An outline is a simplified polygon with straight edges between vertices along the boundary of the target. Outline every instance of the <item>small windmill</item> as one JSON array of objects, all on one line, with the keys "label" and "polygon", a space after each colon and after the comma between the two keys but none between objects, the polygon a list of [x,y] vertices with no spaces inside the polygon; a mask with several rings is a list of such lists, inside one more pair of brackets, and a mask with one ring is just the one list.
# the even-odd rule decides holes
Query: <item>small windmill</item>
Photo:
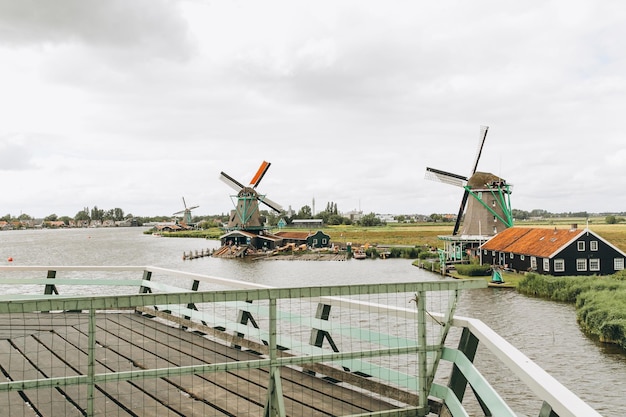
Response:
[{"label": "small windmill", "polygon": [[476,236],[480,235],[487,236],[493,235],[513,225],[513,220],[511,212],[510,198],[511,190],[506,181],[490,173],[476,172],[488,130],[488,126],[481,126],[480,132],[479,145],[472,169],[469,177],[448,172],[428,167],[426,169],[426,179],[440,182],[464,188],[464,192],[453,231],[453,235],[457,235],[466,205],[467,209],[461,235]]},{"label": "small windmill", "polygon": [[184,208],[185,209],[174,213],[172,215],[176,216],[180,214],[183,214],[183,219],[181,223],[187,226],[191,226],[192,224],[192,218],[191,211],[194,209],[198,208],[200,206],[187,207],[184,197],[182,197]]},{"label": "small windmill", "polygon": [[282,212],[282,207],[268,198],[264,194],[259,194],[256,189],[260,182],[271,165],[269,162],[263,161],[261,165],[247,187],[225,173],[221,171],[220,179],[237,192],[237,196],[231,196],[237,198],[236,209],[232,211],[227,227],[229,229],[239,229],[249,231],[258,231],[264,228],[260,218],[259,201],[278,213]]}]

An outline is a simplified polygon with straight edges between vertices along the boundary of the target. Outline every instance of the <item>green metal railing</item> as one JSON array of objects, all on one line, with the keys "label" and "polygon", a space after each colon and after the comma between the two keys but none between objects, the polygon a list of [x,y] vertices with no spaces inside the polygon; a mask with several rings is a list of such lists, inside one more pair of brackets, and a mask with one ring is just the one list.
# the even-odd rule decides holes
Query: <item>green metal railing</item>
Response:
[{"label": "green metal railing", "polygon": [[[537,416],[579,417],[600,415],[477,319],[454,317],[456,303],[461,290],[486,287],[485,281],[443,280],[423,282],[319,287],[275,288],[244,282],[150,267],[0,267],[0,286],[18,286],[30,293],[0,295],[0,315],[40,312],[84,311],[89,319],[88,373],[83,375],[0,382],[0,392],[83,385],[88,388],[87,416],[93,416],[94,386],[106,383],[261,368],[269,369],[264,416],[286,416],[280,370],[284,367],[297,367],[309,372],[323,374],[356,386],[364,380],[353,375],[366,375],[367,384],[358,386],[359,390],[385,396],[396,404],[394,408],[368,415],[423,416],[445,407],[452,416],[469,416],[463,404],[466,387],[471,387],[486,415],[516,417],[515,413],[476,368],[472,361],[479,345],[486,348],[529,388],[542,403]],[[263,355],[254,360],[114,372],[96,372],[96,314],[108,311],[134,311],[147,313],[187,329],[198,329],[230,346],[252,349]],[[94,287],[128,288],[127,293],[111,296],[77,295],[77,290]],[[454,349],[445,345],[449,330],[455,327],[462,329],[459,345]],[[453,364],[447,384],[436,380],[440,362]],[[172,283],[192,282],[187,291]],[[142,274],[141,279],[127,279],[128,272]],[[32,278],[32,272],[46,272],[46,278]],[[416,304],[411,308],[405,306],[408,301]]]}]

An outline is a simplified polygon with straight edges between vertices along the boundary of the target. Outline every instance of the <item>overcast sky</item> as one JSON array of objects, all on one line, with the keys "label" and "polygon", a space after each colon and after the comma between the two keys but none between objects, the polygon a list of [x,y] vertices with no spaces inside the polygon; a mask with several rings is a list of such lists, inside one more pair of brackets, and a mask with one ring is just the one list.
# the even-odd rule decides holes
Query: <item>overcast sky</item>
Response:
[{"label": "overcast sky", "polygon": [[466,175],[470,174],[482,124],[490,127],[478,169],[501,176],[513,185],[512,207],[524,210],[611,212],[626,210],[626,9],[622,1],[328,1],[0,0],[0,215],[74,215],[84,207],[117,208],[139,216],[169,215],[183,208],[182,196],[197,215],[228,213],[233,207],[232,190],[218,179],[221,170],[247,185],[263,159],[273,163],[258,189],[274,201],[297,210],[315,199],[317,212],[333,201],[343,212],[358,208],[367,213],[456,213],[463,189],[424,179],[426,166]]}]

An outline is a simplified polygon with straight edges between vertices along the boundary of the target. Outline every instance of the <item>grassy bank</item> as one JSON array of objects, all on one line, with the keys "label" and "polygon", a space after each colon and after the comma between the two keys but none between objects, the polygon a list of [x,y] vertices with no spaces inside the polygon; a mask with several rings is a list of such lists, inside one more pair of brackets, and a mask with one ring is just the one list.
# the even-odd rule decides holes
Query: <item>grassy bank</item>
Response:
[{"label": "grassy bank", "polygon": [[606,277],[555,277],[529,273],[518,283],[518,291],[525,294],[541,297],[557,301],[575,303],[576,307],[577,320],[584,331],[596,337],[603,342],[614,343],[626,350],[626,272],[620,273]]}]

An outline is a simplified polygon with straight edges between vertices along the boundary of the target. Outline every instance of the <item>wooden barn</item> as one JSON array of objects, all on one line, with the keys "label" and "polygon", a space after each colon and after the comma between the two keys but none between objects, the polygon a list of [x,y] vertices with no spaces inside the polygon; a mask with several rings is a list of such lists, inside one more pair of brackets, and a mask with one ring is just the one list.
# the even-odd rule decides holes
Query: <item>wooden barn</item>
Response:
[{"label": "wooden barn", "polygon": [[222,246],[245,246],[243,245],[251,246],[258,250],[264,249],[267,250],[272,250],[279,246],[283,241],[279,238],[271,234],[263,233],[258,234],[240,230],[235,230],[222,235],[220,238]]},{"label": "wooden barn", "polygon": [[280,237],[283,241],[283,244],[292,243],[298,245],[305,244],[309,247],[314,248],[330,247],[330,236],[322,231],[312,232],[281,231],[275,234],[276,237]]},{"label": "wooden barn", "polygon": [[559,276],[590,275],[610,275],[624,268],[626,254],[587,228],[579,229],[574,225],[569,229],[529,228],[513,227],[502,231],[481,246],[480,256],[483,264],[490,264],[517,271],[534,271],[538,273]]}]

